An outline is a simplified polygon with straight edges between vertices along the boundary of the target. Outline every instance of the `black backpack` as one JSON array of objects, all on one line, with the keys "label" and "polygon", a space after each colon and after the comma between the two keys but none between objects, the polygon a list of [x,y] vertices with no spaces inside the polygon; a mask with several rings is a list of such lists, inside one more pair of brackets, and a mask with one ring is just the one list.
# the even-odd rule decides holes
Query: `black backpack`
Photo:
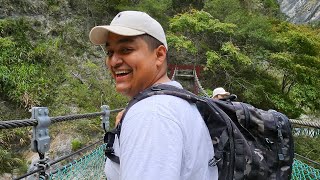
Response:
[{"label": "black backpack", "polygon": [[228,180],[235,179],[274,180],[291,179],[291,174],[294,155],[294,147],[290,121],[285,115],[274,110],[265,111],[254,107],[245,103],[228,101],[216,100],[206,97],[200,97],[186,90],[163,84],[159,84],[151,87],[141,92],[130,101],[126,109],[120,122],[116,128],[106,133],[104,140],[107,144],[106,151],[106,156],[114,162],[120,163],[119,158],[113,154],[113,144],[116,133],[120,138],[121,125],[123,118],[130,107],[142,99],[155,95],[171,95],[179,97],[197,105],[197,107],[203,118],[209,130],[215,151],[215,155],[208,163],[209,166],[218,166],[219,176],[220,180],[224,179]]}]

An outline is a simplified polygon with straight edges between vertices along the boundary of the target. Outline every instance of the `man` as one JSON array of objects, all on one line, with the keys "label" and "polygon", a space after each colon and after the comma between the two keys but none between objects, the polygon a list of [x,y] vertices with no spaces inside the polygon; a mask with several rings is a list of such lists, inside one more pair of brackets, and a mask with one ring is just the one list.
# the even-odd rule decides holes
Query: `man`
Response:
[{"label": "man", "polygon": [[[121,125],[121,136],[115,139],[114,147],[115,153],[120,159],[120,165],[113,162],[107,158],[105,166],[105,172],[108,180],[113,180],[117,179],[126,180],[154,180],[158,179],[167,180],[197,180],[218,179],[217,167],[212,167],[208,166],[208,162],[214,156],[214,152],[210,136],[206,126],[202,118],[195,105],[177,97],[166,95],[156,95],[142,100],[135,104],[130,108],[125,116]],[[144,12],[132,11],[123,11],[116,15],[110,24],[105,26],[97,26],[92,29],[89,36],[92,43],[99,45],[106,45],[106,50],[107,54],[106,63],[112,75],[115,79],[116,86],[116,90],[121,93],[132,98],[145,89],[153,85],[161,83],[167,84],[182,88],[178,82],[172,81],[167,77],[167,52],[168,48],[164,31],[161,25],[154,19]]]},{"label": "man", "polygon": [[225,99],[229,97],[230,95],[230,93],[226,91],[225,90],[224,88],[220,87],[216,88],[213,90],[212,98],[215,99]]}]

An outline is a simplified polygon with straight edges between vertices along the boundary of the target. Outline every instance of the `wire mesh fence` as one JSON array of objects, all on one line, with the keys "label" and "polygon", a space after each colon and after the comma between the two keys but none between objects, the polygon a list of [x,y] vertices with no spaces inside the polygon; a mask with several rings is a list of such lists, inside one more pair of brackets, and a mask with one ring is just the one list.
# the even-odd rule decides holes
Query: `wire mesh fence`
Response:
[{"label": "wire mesh fence", "polygon": [[[49,179],[60,180],[89,180],[93,179],[97,180],[106,179],[104,175],[104,163],[105,159],[104,154],[105,144],[102,144],[97,148],[87,155],[78,160],[74,161],[74,162],[54,171],[51,171]],[[320,170],[316,169],[309,165],[295,158],[294,160],[291,180],[315,180],[320,179]]]},{"label": "wire mesh fence", "polygon": [[60,180],[89,180],[96,179],[94,180],[106,179],[104,175],[104,160],[105,162],[104,150],[106,146],[104,143],[87,155],[71,163],[70,163],[59,169],[54,170],[53,169],[49,175],[49,179]]},{"label": "wire mesh fence", "polygon": [[290,179],[295,180],[319,180],[320,178],[320,170],[318,169],[316,169],[309,165],[297,159],[295,159],[293,165],[292,178]]}]

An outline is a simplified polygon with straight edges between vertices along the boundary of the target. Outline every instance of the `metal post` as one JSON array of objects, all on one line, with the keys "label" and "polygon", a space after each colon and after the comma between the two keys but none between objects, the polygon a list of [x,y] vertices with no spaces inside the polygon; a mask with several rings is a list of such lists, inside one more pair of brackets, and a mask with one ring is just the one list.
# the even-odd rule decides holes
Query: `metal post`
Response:
[{"label": "metal post", "polygon": [[40,168],[44,169],[40,171],[40,174],[39,179],[47,179],[46,168],[47,170],[48,166],[47,162],[48,158],[45,157],[45,153],[49,150],[50,146],[50,141],[49,130],[48,128],[51,122],[49,115],[49,111],[47,107],[33,107],[32,110],[32,119],[36,119],[37,121],[37,126],[33,126],[33,135],[31,143],[31,147],[32,151],[37,152],[39,155],[39,160],[37,164],[38,169],[39,168]]},{"label": "metal post", "polygon": [[101,107],[101,111],[105,112],[103,113],[105,114],[101,116],[102,123],[101,125],[105,132],[107,132],[107,131],[109,128],[109,122],[110,110],[109,106],[105,105],[102,105]]}]

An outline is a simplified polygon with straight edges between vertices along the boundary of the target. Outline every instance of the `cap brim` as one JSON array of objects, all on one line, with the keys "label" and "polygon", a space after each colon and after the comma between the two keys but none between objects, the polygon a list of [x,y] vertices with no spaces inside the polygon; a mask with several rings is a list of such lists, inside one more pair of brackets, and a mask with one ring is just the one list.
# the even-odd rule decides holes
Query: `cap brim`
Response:
[{"label": "cap brim", "polygon": [[228,92],[223,92],[225,93],[220,93],[213,95],[212,94],[212,98],[217,96],[218,95],[228,95],[229,97],[230,93]]},{"label": "cap brim", "polygon": [[125,27],[119,26],[97,26],[93,28],[92,28],[89,34],[89,37],[91,42],[96,45],[101,45],[105,44],[107,40],[108,32],[111,32],[119,35],[126,36],[135,36],[139,35],[146,34],[146,32],[141,31]]}]

